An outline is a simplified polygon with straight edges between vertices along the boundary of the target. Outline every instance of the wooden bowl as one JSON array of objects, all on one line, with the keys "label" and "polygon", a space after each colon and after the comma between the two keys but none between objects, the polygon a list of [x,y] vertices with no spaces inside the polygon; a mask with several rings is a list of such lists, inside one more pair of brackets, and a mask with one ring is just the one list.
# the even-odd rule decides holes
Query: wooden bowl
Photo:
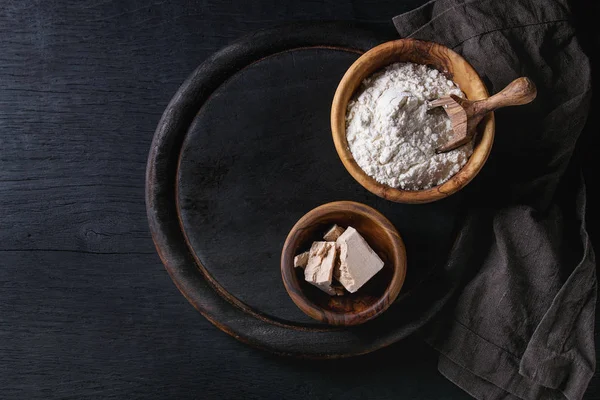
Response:
[{"label": "wooden bowl", "polygon": [[371,192],[385,199],[402,203],[425,203],[439,200],[456,192],[468,184],[478,173],[487,159],[492,146],[495,128],[493,112],[486,116],[479,126],[478,133],[473,153],[461,170],[445,183],[425,190],[401,190],[378,182],[363,171],[354,159],[348,145],[346,135],[346,115],[348,102],[364,79],[386,66],[398,62],[409,62],[427,65],[436,69],[455,82],[470,100],[479,100],[489,97],[486,87],[472,66],[457,53],[439,44],[411,39],[402,39],[384,43],[373,48],[357,59],[346,72],[338,86],[333,100],[331,112],[331,127],[336,150],[348,172],[364,187]]},{"label": "wooden bowl", "polygon": [[[404,244],[399,234],[391,222],[380,213],[367,205],[348,201],[340,201],[325,204],[310,211],[299,220],[290,231],[283,247],[281,258],[281,273],[286,290],[294,302],[304,313],[317,320],[333,325],[349,326],[364,323],[385,311],[396,299],[404,282],[406,271],[406,253]],[[294,267],[293,262],[294,256],[309,249],[313,241],[323,240],[322,236],[334,223],[345,228],[352,226],[359,232],[384,262],[384,267],[355,293],[346,293],[342,296],[330,296],[304,280],[304,269]]]}]

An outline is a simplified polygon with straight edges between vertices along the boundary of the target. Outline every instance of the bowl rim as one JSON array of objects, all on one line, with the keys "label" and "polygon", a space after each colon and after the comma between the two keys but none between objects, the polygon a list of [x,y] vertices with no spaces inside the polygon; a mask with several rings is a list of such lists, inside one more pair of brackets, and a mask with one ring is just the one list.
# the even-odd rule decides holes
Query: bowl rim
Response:
[{"label": "bowl rim", "polygon": [[[351,326],[361,324],[370,320],[381,314],[393,304],[400,292],[406,278],[407,262],[405,245],[400,235],[395,227],[383,214],[371,207],[362,203],[351,201],[334,201],[317,206],[302,216],[293,226],[287,236],[282,249],[280,265],[283,283],[288,294],[301,311],[314,319],[331,325],[344,326]],[[392,244],[391,252],[393,259],[393,273],[390,282],[377,301],[368,307],[356,313],[336,312],[326,309],[316,304],[301,291],[289,285],[293,282],[298,282],[293,261],[296,249],[292,247],[295,233],[311,223],[317,221],[317,217],[340,211],[360,214],[381,225],[387,234]]]},{"label": "bowl rim", "polygon": [[[495,132],[495,117],[491,111],[479,126],[479,131],[476,137],[477,141],[472,154],[467,162],[457,173],[444,183],[428,189],[418,190],[405,190],[392,187],[378,182],[361,169],[354,159],[348,147],[346,136],[346,112],[348,102],[360,84],[350,90],[350,84],[356,75],[361,75],[361,67],[366,63],[376,62],[381,54],[389,54],[407,46],[411,46],[418,51],[436,51],[447,52],[451,63],[460,62],[466,73],[473,77],[475,82],[482,94],[477,100],[489,97],[489,93],[484,83],[471,64],[459,54],[449,48],[438,43],[413,39],[399,39],[386,42],[372,48],[359,57],[348,69],[338,85],[332,102],[330,118],[332,135],[336,150],[345,168],[359,184],[372,193],[385,199],[401,203],[427,203],[442,199],[458,191],[468,184],[479,172],[485,163],[491,151]],[[385,66],[397,61],[382,64],[376,69],[360,79],[360,81]],[[348,96],[348,101],[344,101],[344,96]]]}]

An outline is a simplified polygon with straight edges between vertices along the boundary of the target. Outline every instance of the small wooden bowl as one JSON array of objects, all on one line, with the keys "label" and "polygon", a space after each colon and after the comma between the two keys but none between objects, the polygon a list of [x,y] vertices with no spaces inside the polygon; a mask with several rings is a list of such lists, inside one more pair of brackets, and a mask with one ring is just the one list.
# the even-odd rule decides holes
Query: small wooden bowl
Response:
[{"label": "small wooden bowl", "polygon": [[[340,201],[325,204],[310,211],[301,218],[290,231],[283,247],[281,258],[281,273],[286,290],[294,302],[304,313],[317,320],[333,325],[349,326],[364,323],[385,311],[396,299],[404,282],[406,271],[406,253],[403,241],[395,228],[387,218],[372,208],[363,204],[349,201]],[[303,269],[294,267],[293,262],[294,256],[309,249],[313,241],[323,240],[322,236],[334,223],[345,228],[352,226],[359,232],[384,262],[384,267],[355,293],[346,293],[342,296],[331,296],[305,281]]]},{"label": "small wooden bowl", "polygon": [[409,62],[428,65],[438,70],[458,84],[469,100],[479,100],[489,97],[487,89],[475,70],[467,61],[454,51],[439,44],[411,39],[402,39],[384,43],[371,49],[356,60],[347,71],[338,86],[333,100],[331,112],[331,127],[336,150],[344,165],[353,178],[369,191],[385,199],[402,203],[425,203],[439,200],[456,192],[468,184],[478,173],[487,159],[492,147],[495,128],[493,113],[488,114],[479,126],[477,139],[472,156],[459,172],[446,182],[429,189],[413,191],[394,188],[380,183],[365,173],[358,165],[354,159],[348,145],[346,135],[346,115],[348,103],[365,78],[384,67],[397,62]]}]

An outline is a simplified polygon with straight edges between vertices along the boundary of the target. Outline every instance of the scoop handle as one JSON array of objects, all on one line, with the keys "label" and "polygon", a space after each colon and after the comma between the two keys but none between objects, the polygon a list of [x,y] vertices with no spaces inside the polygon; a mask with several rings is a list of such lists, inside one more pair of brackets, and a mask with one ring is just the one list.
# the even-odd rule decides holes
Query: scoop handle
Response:
[{"label": "scoop handle", "polygon": [[484,100],[479,101],[478,108],[481,113],[486,113],[503,107],[521,105],[529,103],[534,100],[537,94],[537,90],[535,85],[528,77],[521,77],[516,79],[509,84],[500,92]]}]

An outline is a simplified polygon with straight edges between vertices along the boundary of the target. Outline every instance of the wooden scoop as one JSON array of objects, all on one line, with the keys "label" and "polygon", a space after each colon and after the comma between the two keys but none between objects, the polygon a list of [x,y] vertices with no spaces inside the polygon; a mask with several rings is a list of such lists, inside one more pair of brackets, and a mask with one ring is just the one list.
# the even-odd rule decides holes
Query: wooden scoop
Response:
[{"label": "wooden scoop", "polygon": [[533,82],[527,77],[520,77],[509,84],[500,92],[486,99],[475,101],[471,101],[454,95],[434,100],[429,103],[429,108],[443,107],[451,121],[453,132],[448,142],[442,146],[436,149],[437,153],[447,152],[457,148],[471,141],[476,133],[476,128],[479,123],[487,113],[502,107],[527,104],[534,100],[537,94],[536,88]]}]

